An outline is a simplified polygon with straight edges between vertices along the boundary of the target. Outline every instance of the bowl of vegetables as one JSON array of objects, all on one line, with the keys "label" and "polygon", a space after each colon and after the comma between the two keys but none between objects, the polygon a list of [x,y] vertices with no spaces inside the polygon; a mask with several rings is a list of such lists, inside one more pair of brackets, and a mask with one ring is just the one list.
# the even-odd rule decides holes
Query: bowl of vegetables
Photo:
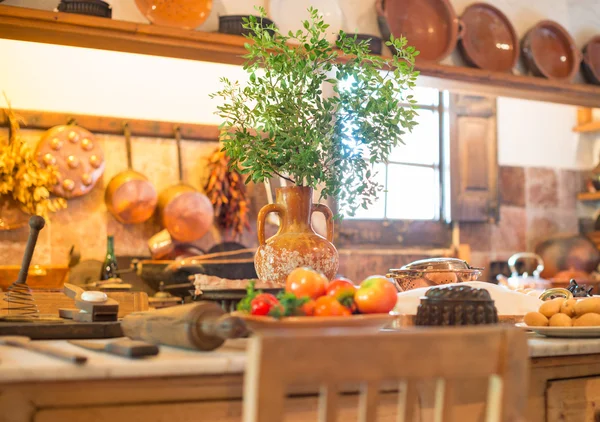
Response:
[{"label": "bowl of vegetables", "polygon": [[295,268],[288,276],[284,290],[277,295],[256,290],[253,282],[248,286],[247,293],[238,305],[236,315],[244,319],[249,329],[255,333],[269,331],[319,329],[333,329],[356,328],[378,330],[391,323],[395,317],[392,311],[396,304],[398,291],[394,283],[382,276],[372,276],[365,279],[357,286],[351,280],[344,278],[329,280],[321,273],[307,267]]}]

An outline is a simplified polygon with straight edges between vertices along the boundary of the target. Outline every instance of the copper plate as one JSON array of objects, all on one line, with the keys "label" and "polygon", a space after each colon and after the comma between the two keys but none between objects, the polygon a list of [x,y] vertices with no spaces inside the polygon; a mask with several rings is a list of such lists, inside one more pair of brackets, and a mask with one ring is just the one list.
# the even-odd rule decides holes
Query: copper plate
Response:
[{"label": "copper plate", "polygon": [[559,24],[553,21],[545,20],[538,23],[526,33],[522,41],[522,52],[527,66],[532,74],[550,79],[564,81],[571,81],[575,75],[579,67],[580,55],[570,34]]},{"label": "copper plate", "polygon": [[394,319],[396,315],[388,314],[370,314],[346,316],[340,316],[318,317],[314,316],[296,317],[286,317],[279,320],[268,316],[254,316],[236,312],[234,314],[242,318],[250,330],[255,333],[266,332],[278,332],[289,331],[323,329],[344,329],[351,328],[356,329],[361,328],[376,331],[391,323]]},{"label": "copper plate", "polygon": [[377,0],[376,6],[380,28],[384,39],[388,39],[391,33],[396,37],[405,36],[409,44],[421,52],[417,59],[436,62],[440,61],[449,55],[455,47],[458,35],[458,20],[452,6],[448,0]]},{"label": "copper plate", "polygon": [[518,48],[518,40],[515,30],[506,16],[498,9],[488,4],[482,3],[474,3],[467,7],[461,17],[462,28],[459,37],[459,46],[465,60],[472,66],[491,71],[508,72],[516,65],[519,53]]},{"label": "copper plate", "polygon": [[582,67],[584,75],[589,82],[600,85],[600,35],[599,35],[592,38],[586,45],[583,50],[583,54]]}]

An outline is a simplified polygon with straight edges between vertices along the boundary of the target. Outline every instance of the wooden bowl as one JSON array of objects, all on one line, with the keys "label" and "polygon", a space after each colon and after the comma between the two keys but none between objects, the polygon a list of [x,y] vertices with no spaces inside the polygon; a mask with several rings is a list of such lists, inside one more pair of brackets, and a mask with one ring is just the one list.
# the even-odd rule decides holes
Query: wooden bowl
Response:
[{"label": "wooden bowl", "polygon": [[465,60],[469,65],[486,70],[501,72],[509,72],[517,63],[519,54],[518,43],[518,38],[513,26],[506,16],[498,9],[488,4],[482,3],[474,3],[467,7],[460,19],[462,27],[459,34],[459,44],[460,50]]},{"label": "wooden bowl", "polygon": [[[27,281],[28,286],[35,290],[47,290],[62,289],[68,275],[69,268],[65,266],[42,265],[44,266],[35,265],[30,267],[28,274]],[[10,285],[16,281],[21,267],[18,265],[5,265],[0,267],[0,289],[6,291]]]},{"label": "wooden bowl", "polygon": [[587,81],[600,86],[600,35],[597,35],[590,40],[585,46],[583,50],[583,57],[581,66],[585,77]]},{"label": "wooden bowl", "polygon": [[581,59],[581,55],[569,33],[559,24],[553,21],[545,20],[538,23],[526,33],[522,41],[521,49],[525,60],[525,63],[532,74],[554,80],[563,81],[571,81],[578,70]]},{"label": "wooden bowl", "polygon": [[377,0],[376,7],[380,29],[384,39],[389,39],[390,33],[396,37],[405,36],[409,44],[421,52],[417,60],[436,62],[441,61],[450,54],[456,45],[458,34],[458,19],[452,6],[448,0]]}]

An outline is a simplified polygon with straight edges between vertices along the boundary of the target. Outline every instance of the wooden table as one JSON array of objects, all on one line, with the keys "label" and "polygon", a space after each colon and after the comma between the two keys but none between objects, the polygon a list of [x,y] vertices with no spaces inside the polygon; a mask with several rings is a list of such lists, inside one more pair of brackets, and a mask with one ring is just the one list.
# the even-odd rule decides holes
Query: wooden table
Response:
[{"label": "wooden table", "polygon": [[[245,341],[238,340],[229,342],[218,351],[203,353],[163,347],[159,356],[135,361],[80,349],[63,341],[44,342],[85,354],[90,358],[88,364],[79,367],[20,349],[0,346],[0,422],[64,422],[75,421],[98,422],[129,422],[240,421],[243,378],[245,363]],[[600,402],[600,339],[564,340],[533,337],[529,340],[531,356],[528,421],[594,421],[596,402]],[[476,420],[484,409],[479,400],[485,392],[479,385],[465,383],[457,396],[461,421]],[[315,398],[310,395],[288,399],[288,408],[292,421],[315,420]],[[380,420],[395,420],[395,394],[390,392],[380,395]],[[357,396],[350,394],[342,397],[342,415],[351,417]],[[421,420],[429,420],[425,410],[421,415]]]}]

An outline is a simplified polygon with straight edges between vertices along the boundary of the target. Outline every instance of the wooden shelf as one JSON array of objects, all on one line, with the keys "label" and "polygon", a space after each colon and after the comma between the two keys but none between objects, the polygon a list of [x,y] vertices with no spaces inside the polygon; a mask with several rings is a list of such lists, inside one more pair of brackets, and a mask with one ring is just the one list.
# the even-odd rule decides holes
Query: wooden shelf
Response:
[{"label": "wooden shelf", "polygon": [[577,195],[578,200],[581,201],[587,201],[591,202],[592,201],[600,201],[600,192],[582,192]]},{"label": "wooden shelf", "polygon": [[[143,54],[239,65],[243,63],[244,45],[245,39],[241,37],[216,33],[182,30],[73,14],[59,13],[0,5],[0,38]],[[418,63],[418,69],[422,72],[418,84],[458,92],[469,92],[485,95],[512,97],[590,107],[600,107],[600,87],[591,85],[562,83],[534,77],[491,72],[478,69],[434,64]]]},{"label": "wooden shelf", "polygon": [[579,125],[573,128],[574,133],[575,132],[584,133],[596,132],[600,131],[600,121],[593,121],[591,122]]}]

